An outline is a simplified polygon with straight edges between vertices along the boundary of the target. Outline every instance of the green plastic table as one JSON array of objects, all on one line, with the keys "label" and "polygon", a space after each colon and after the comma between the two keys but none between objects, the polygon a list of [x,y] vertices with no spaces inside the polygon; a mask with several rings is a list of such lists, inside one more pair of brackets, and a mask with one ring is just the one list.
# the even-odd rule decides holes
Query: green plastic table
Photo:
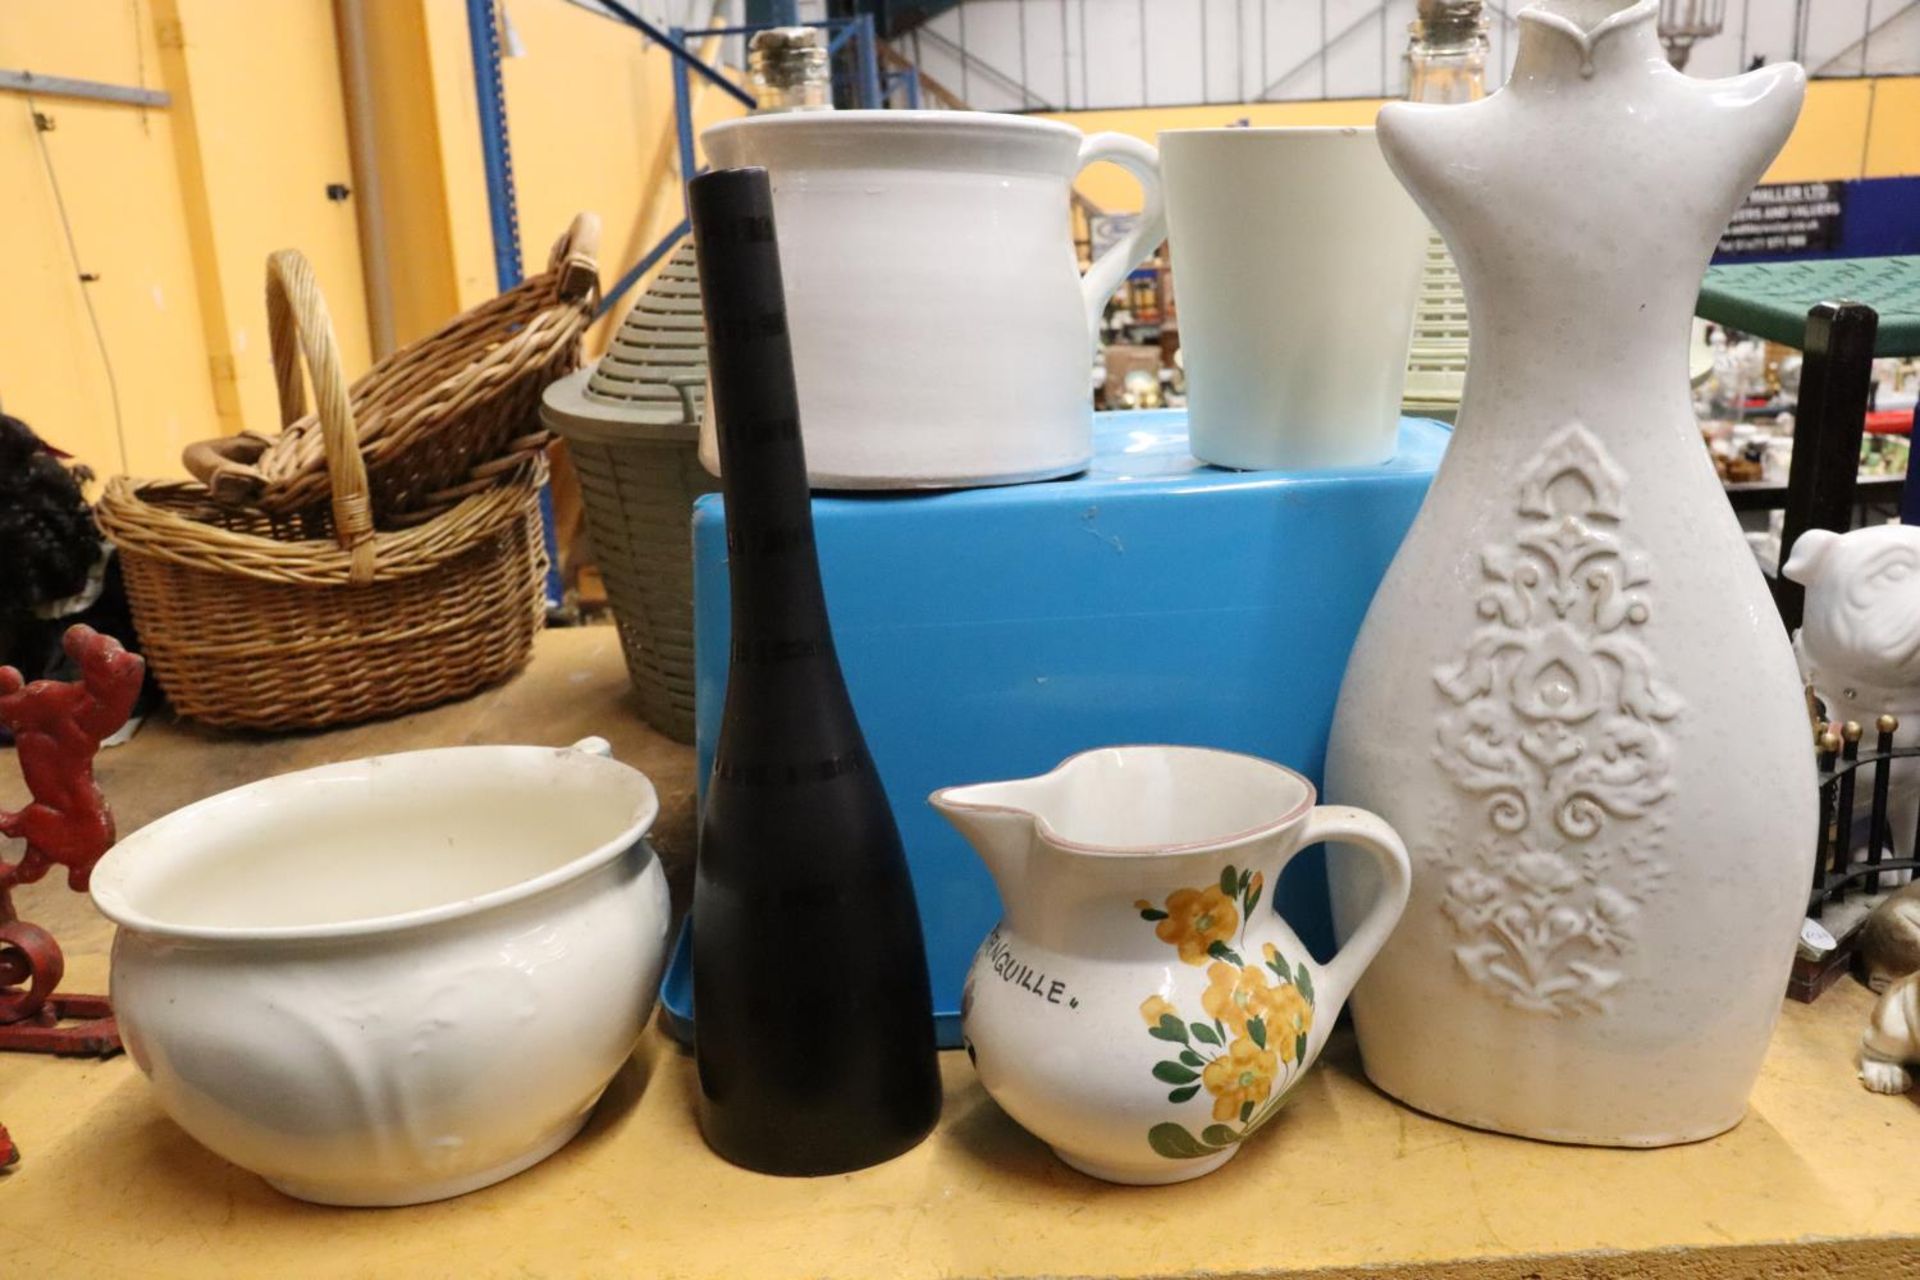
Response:
[{"label": "green plastic table", "polygon": [[[1812,527],[1844,531],[1850,526],[1858,487],[1858,460],[1874,357],[1920,356],[1920,255],[1875,258],[1814,260],[1715,266],[1708,271],[1696,308],[1696,315],[1736,330],[1802,349],[1804,356],[1796,418],[1796,446],[1785,491],[1781,554],[1783,564],[1799,534]],[[1789,630],[1799,626],[1804,597],[1798,585],[1779,578],[1773,582],[1776,603]]]}]

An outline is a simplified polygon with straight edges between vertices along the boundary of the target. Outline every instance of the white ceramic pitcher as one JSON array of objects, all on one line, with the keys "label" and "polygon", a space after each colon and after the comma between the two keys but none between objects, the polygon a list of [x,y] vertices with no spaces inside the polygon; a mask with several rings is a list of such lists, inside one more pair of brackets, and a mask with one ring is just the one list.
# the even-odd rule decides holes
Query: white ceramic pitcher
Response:
[{"label": "white ceramic pitcher", "polygon": [[[1409,863],[1400,837],[1377,816],[1352,808],[1315,806],[1314,786],[1295,772],[1256,757],[1194,747],[1130,746],[1084,752],[1039,778],[942,789],[930,801],[969,839],[996,879],[1005,915],[976,955],[962,998],[963,1035],[984,1087],[1008,1113],[1074,1168],[1108,1181],[1156,1185],[1198,1177],[1225,1163],[1275,1112],[1318,1055],[1349,993],[1400,917],[1409,890]],[[1328,965],[1315,962],[1266,897],[1295,853],[1327,839],[1369,855],[1375,893],[1363,921]]]},{"label": "white ceramic pitcher", "polygon": [[[1064,123],[996,113],[882,110],[761,115],[717,124],[701,135],[706,155],[715,167],[761,166],[770,170],[810,482],[816,487],[870,489],[937,488],[1038,480],[1081,471],[1091,457],[1091,355],[1094,329],[1110,295],[1166,234],[1154,147],[1117,132],[1086,136]],[[1070,187],[1080,169],[1102,160],[1120,164],[1140,178],[1146,198],[1139,224],[1079,275],[1071,234]],[[710,419],[702,430],[701,461],[718,473]]]}]

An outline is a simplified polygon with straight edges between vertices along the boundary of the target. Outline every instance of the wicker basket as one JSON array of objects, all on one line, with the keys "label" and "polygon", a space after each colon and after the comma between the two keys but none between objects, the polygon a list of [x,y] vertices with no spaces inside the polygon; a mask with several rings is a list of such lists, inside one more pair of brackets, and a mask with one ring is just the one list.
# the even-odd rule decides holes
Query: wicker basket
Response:
[{"label": "wicker basket", "polygon": [[[581,336],[593,320],[598,299],[597,250],[598,217],[583,212],[553,248],[546,271],[461,315],[442,329],[382,359],[349,389],[350,403],[374,517],[384,527],[393,517],[415,512],[468,474],[473,465],[495,458],[536,419],[542,389],[579,365]],[[272,438],[249,432],[187,447],[185,467],[223,505],[281,514],[325,508],[330,487],[320,421],[305,415]],[[287,365],[281,388],[283,403],[288,392],[284,378],[300,379],[297,366]],[[291,336],[275,331],[276,342]]]},{"label": "wicker basket", "polygon": [[647,723],[680,742],[694,739],[694,662],[691,507],[695,497],[719,487],[697,461],[697,442],[706,360],[695,259],[691,242],[676,252],[627,316],[606,355],[593,369],[576,372],[547,389],[541,421],[565,440],[581,482],[587,529],[615,616],[629,673]]},{"label": "wicker basket", "polygon": [[269,261],[268,297],[283,421],[296,422],[305,410],[294,342],[304,354],[317,399],[330,492],[330,508],[284,516],[225,508],[198,483],[111,481],[97,511],[100,523],[119,551],[144,655],[178,712],[213,724],[258,729],[315,728],[399,713],[465,695],[505,678],[524,666],[544,617],[545,560],[537,504],[545,467],[538,436],[524,437],[461,483],[424,497],[420,517],[410,527],[375,530],[368,499],[368,479],[326,309],[304,257],[284,250]]}]

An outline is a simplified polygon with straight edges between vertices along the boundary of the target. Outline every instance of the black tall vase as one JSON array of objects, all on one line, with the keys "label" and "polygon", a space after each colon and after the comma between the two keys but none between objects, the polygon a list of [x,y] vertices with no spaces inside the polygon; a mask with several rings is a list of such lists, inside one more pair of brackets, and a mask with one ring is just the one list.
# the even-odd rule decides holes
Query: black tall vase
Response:
[{"label": "black tall vase", "polygon": [[875,1164],[915,1146],[935,1124],[941,1103],[929,983],[920,922],[897,827],[854,714],[832,643],[816,555],[769,182],[762,168],[711,172],[689,184],[724,489],[733,639],[723,719],[702,820],[694,905],[694,988],[701,1127],[709,1146],[732,1163],[768,1173],[806,1175],[840,1172]]}]

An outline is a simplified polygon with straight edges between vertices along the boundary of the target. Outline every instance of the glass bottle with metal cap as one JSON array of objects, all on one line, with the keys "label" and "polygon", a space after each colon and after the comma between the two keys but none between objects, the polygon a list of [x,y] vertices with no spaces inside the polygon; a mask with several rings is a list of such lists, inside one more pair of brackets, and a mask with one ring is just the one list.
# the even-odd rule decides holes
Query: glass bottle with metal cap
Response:
[{"label": "glass bottle with metal cap", "polygon": [[[1457,268],[1438,231],[1431,234],[1408,368],[1402,411],[1451,421],[1457,412],[1469,355],[1469,336],[1464,295]],[[1481,0],[1420,0],[1416,18],[1410,25],[1408,101],[1447,104],[1474,102],[1486,96],[1487,25]]]},{"label": "glass bottle with metal cap", "polygon": [[1420,0],[1417,18],[1408,26],[1411,38],[1408,54],[1409,74],[1408,101],[1445,104],[1475,101],[1486,95],[1487,24],[1481,0]]},{"label": "glass bottle with metal cap", "polygon": [[824,31],[816,26],[772,27],[755,33],[749,44],[749,72],[752,90],[757,102],[755,114],[832,109],[831,64]]}]

